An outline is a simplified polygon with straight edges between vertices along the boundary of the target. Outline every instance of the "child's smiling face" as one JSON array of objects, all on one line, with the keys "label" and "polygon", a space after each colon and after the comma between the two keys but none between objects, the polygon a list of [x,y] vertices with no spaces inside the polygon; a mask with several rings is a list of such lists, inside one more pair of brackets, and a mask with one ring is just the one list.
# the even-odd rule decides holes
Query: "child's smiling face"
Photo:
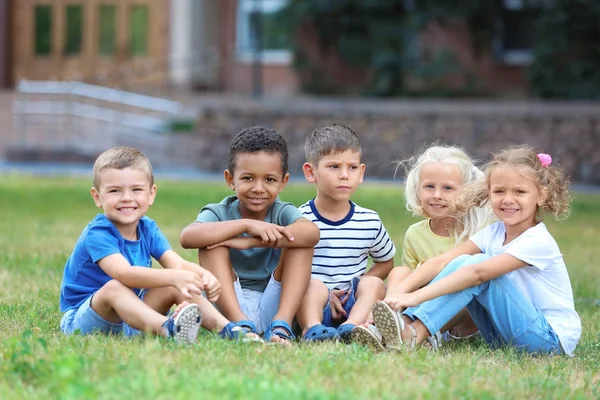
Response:
[{"label": "child's smiling face", "polygon": [[102,208],[107,218],[117,227],[124,237],[130,234],[132,229],[134,232],[139,221],[146,213],[149,207],[154,201],[156,193],[156,186],[150,183],[147,172],[139,169],[131,168],[118,169],[112,168],[108,168],[100,174],[100,184],[98,188],[92,188],[91,191],[92,196],[97,206]]},{"label": "child's smiling face", "polygon": [[462,182],[460,171],[456,165],[447,163],[430,163],[423,166],[420,174],[419,197],[423,211],[430,218],[441,218],[453,216],[453,205],[457,198]]},{"label": "child's smiling face", "polygon": [[260,220],[265,218],[267,211],[274,202],[289,180],[289,174],[284,174],[280,154],[261,151],[252,153],[240,153],[236,155],[235,162],[235,168],[233,172],[225,170],[225,180],[229,187],[234,190],[240,202],[240,212],[242,217]]},{"label": "child's smiling face", "polygon": [[536,215],[538,207],[547,197],[547,188],[540,188],[534,174],[530,171],[524,168],[521,169],[508,166],[498,166],[491,171],[489,178],[489,193],[490,200],[494,214],[504,223],[507,229],[512,229],[519,233],[523,232],[536,224]]}]

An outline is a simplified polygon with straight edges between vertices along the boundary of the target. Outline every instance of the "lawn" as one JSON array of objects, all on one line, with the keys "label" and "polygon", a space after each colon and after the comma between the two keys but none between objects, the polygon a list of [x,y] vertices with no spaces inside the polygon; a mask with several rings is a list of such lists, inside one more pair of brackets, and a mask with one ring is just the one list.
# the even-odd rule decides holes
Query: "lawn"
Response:
[{"label": "lawn", "polygon": [[[203,332],[197,345],[185,347],[154,337],[131,339],[97,336],[64,336],[58,328],[61,315],[58,309],[59,288],[64,263],[81,231],[97,212],[89,194],[90,178],[35,178],[18,175],[0,176],[0,208],[2,215],[0,230],[0,399],[165,398],[254,398],[258,399],[295,398],[305,399],[338,398],[477,398],[586,398],[600,398],[600,304],[600,269],[596,261],[600,234],[600,196],[576,195],[571,218],[563,223],[546,220],[566,259],[575,293],[576,308],[583,320],[583,337],[573,357],[534,357],[517,353],[509,349],[491,351],[479,340],[448,343],[438,354],[422,350],[400,354],[375,354],[357,345],[328,344],[314,345],[298,344],[291,349],[226,342],[207,332]],[[231,193],[224,184],[189,182],[160,181],[157,200],[148,214],[158,222],[176,250],[188,259],[195,260],[195,251],[181,250],[178,240],[181,229],[193,220],[202,204],[217,201]],[[364,184],[355,196],[355,202],[378,211],[397,246],[401,247],[405,230],[414,220],[404,210],[400,185]],[[280,197],[299,205],[314,195],[314,188],[303,184],[291,184]]]}]

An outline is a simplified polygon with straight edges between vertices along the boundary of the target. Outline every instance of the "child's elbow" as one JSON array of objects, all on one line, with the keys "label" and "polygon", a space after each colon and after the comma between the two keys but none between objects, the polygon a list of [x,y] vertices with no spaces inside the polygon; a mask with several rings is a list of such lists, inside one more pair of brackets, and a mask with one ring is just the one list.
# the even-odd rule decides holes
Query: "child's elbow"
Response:
[{"label": "child's elbow", "polygon": [[309,246],[312,247],[316,246],[319,243],[320,239],[320,231],[316,224],[312,222],[309,223],[311,224],[307,224],[306,239]]},{"label": "child's elbow", "polygon": [[470,286],[476,286],[488,281],[490,278],[487,273],[488,271],[480,266],[476,264],[477,265],[473,265],[470,272],[471,272],[470,276],[472,281],[472,285]]},{"label": "child's elbow", "polygon": [[181,246],[185,249],[189,249],[194,247],[192,241],[192,235],[190,231],[189,232],[190,227],[189,226],[185,228],[181,231],[180,238],[180,242]]}]

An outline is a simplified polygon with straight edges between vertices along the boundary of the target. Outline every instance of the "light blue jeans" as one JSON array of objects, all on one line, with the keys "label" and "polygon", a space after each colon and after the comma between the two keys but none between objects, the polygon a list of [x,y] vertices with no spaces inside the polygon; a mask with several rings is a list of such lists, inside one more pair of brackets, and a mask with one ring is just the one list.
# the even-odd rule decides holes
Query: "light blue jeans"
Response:
[{"label": "light blue jeans", "polygon": [[[420,319],[430,332],[437,332],[453,317],[465,306],[486,342],[494,348],[505,345],[513,346],[530,353],[562,353],[560,341],[542,313],[530,302],[516,285],[505,275],[504,275],[494,279],[458,292],[442,296],[423,303],[418,306],[406,309],[403,314],[413,319]],[[435,282],[465,266],[482,262],[490,258],[484,254],[459,256],[450,262],[431,282]]]}]

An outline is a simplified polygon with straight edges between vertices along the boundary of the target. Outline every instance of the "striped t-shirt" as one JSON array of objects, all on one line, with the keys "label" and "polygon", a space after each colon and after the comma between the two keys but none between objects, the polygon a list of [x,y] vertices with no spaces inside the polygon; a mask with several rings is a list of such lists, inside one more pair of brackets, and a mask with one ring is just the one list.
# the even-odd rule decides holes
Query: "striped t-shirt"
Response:
[{"label": "striped t-shirt", "polygon": [[395,255],[396,249],[383,224],[376,212],[359,206],[350,201],[350,212],[340,221],[330,221],[319,214],[313,199],[298,208],[304,217],[315,223],[320,228],[320,240],[314,250],[312,269],[312,278],[322,281],[330,289],[340,289],[344,290],[350,288],[350,283],[353,277],[361,276],[366,272],[369,254],[375,262],[384,262],[389,260]]}]

